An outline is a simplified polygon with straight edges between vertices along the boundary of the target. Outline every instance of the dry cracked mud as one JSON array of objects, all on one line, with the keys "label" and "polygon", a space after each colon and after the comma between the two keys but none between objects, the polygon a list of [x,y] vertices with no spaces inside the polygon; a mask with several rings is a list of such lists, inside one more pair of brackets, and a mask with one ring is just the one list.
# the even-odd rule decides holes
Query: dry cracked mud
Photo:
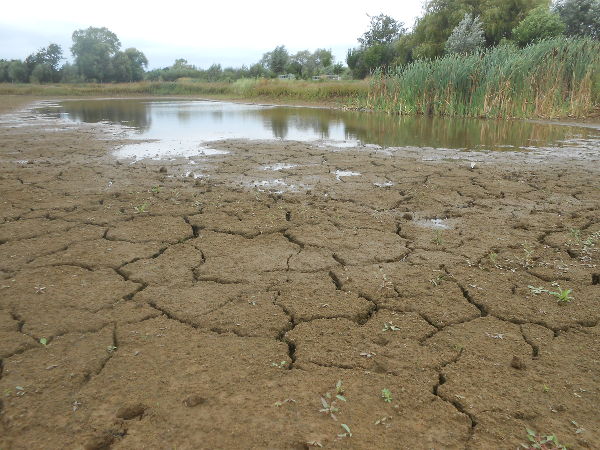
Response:
[{"label": "dry cracked mud", "polygon": [[[472,154],[412,148],[394,152],[371,148],[333,148],[297,142],[222,141],[213,145],[230,153],[200,161],[203,177],[186,176],[190,161],[116,161],[111,150],[126,141],[99,126],[30,122],[22,99],[6,98],[0,120],[0,448],[83,448],[399,448],[514,449],[527,440],[527,428],[555,436],[570,448],[600,448],[600,157],[580,159],[554,155],[478,154],[475,167],[471,167]],[[283,170],[263,170],[276,162]]]}]

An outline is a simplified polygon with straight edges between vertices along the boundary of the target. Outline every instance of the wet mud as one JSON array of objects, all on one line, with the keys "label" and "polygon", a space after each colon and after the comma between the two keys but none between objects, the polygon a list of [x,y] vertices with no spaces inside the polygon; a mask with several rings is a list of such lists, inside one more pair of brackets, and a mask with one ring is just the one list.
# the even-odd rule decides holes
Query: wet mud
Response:
[{"label": "wet mud", "polygon": [[28,116],[14,106],[0,128],[0,447],[5,448],[375,448],[514,448],[527,441],[527,428],[556,437],[570,448],[598,448],[600,440],[600,170],[599,155],[583,158],[547,153],[534,154],[442,152],[429,149],[336,148],[288,141],[220,141],[210,146],[229,153],[194,160],[151,161],[117,160],[112,151],[126,142],[100,125],[18,124]]}]

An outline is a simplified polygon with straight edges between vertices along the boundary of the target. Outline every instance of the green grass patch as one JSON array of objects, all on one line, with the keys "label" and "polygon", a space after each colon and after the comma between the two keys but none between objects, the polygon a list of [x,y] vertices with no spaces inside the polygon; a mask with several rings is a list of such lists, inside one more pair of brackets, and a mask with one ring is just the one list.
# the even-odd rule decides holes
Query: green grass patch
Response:
[{"label": "green grass patch", "polygon": [[242,79],[231,83],[225,82],[214,82],[196,81],[192,79],[181,79],[175,82],[154,82],[87,84],[0,84],[0,95],[64,96],[114,96],[118,97],[133,96],[166,96],[170,95],[197,96],[237,99],[270,99],[282,101],[347,104],[367,97],[369,86],[368,82],[362,81],[337,81],[325,82],[297,81],[262,79]]}]

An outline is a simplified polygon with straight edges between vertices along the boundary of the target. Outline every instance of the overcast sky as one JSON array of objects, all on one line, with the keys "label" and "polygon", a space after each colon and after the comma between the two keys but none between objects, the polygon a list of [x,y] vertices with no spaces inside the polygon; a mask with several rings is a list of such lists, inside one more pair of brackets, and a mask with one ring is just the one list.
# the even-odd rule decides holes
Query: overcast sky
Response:
[{"label": "overcast sky", "polygon": [[344,62],[347,49],[357,45],[357,38],[369,28],[369,15],[386,14],[405,23],[410,28],[421,13],[423,0],[372,0],[365,2],[314,0],[290,1],[246,1],[234,0],[141,2],[124,0],[103,0],[99,2],[86,2],[79,0],[13,0],[3,2],[0,18],[0,59],[21,59],[52,42],[62,46],[64,55],[70,58],[71,35],[74,30],[91,27],[106,27],[117,35],[122,44],[122,48],[135,47],[146,54],[151,69],[171,65],[176,58],[185,58],[192,64],[205,68],[214,63],[237,67],[257,62],[262,54],[284,44],[291,53],[306,49],[327,48],[332,50],[338,62]]}]

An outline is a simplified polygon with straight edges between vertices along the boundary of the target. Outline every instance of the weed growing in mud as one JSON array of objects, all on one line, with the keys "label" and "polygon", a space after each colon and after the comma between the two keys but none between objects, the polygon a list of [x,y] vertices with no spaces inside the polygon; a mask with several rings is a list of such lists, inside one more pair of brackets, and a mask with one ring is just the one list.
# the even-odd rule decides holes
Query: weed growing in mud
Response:
[{"label": "weed growing in mud", "polygon": [[571,228],[570,231],[571,238],[575,240],[578,245],[581,241],[581,230],[576,228]]},{"label": "weed growing in mud", "polygon": [[135,212],[138,213],[142,213],[147,212],[149,204],[147,202],[140,205],[134,207]]},{"label": "weed growing in mud", "polygon": [[106,351],[110,354],[111,354],[118,349],[117,348],[117,347],[113,345],[110,345],[106,347]]},{"label": "weed growing in mud", "polygon": [[338,437],[341,438],[348,437],[352,437],[352,433],[349,426],[346,424],[341,424],[341,426],[344,430],[346,432],[338,434]]},{"label": "weed growing in mud", "polygon": [[600,231],[599,231],[592,234],[586,238],[583,242],[584,248],[584,252],[588,252],[589,248],[594,247],[597,242],[600,241]]},{"label": "weed growing in mud", "polygon": [[154,194],[156,194],[160,193],[161,189],[161,187],[157,185],[158,186],[155,186],[151,187],[150,192]]},{"label": "weed growing in mud", "polygon": [[341,380],[338,380],[336,384],[336,398],[340,400],[345,402],[347,401],[344,395],[344,391],[343,384]]},{"label": "weed growing in mud", "polygon": [[559,291],[557,292],[549,292],[549,294],[554,296],[558,298],[558,302],[562,302],[564,303],[569,302],[574,298],[569,295],[572,293],[572,289],[559,289]]},{"label": "weed growing in mud", "polygon": [[381,396],[386,403],[391,403],[393,399],[392,393],[389,389],[385,388],[384,388],[381,393]]},{"label": "weed growing in mud", "polygon": [[390,322],[385,322],[382,331],[398,331],[401,329]]},{"label": "weed growing in mud", "polygon": [[563,289],[558,286],[558,291],[551,291],[546,289],[542,287],[536,287],[531,285],[527,285],[533,295],[537,295],[542,293],[546,293],[553,296],[557,297],[557,301],[560,303],[569,303],[573,298],[571,295],[573,291],[572,289]]},{"label": "weed growing in mud", "polygon": [[497,264],[497,260],[498,254],[494,252],[490,252],[488,256],[488,257],[492,263],[492,264],[496,265]]},{"label": "weed growing in mud", "polygon": [[536,432],[530,429],[527,429],[529,443],[525,444],[521,444],[522,447],[531,450],[535,449],[544,450],[566,450],[566,447],[560,444],[557,438],[554,434],[548,435],[537,434]]},{"label": "weed growing in mud", "polygon": [[526,267],[532,266],[531,265],[533,261],[533,257],[534,249],[529,246],[525,244],[523,246],[523,250],[525,254],[525,258],[524,265]]},{"label": "weed growing in mud", "polygon": [[338,413],[340,410],[337,406],[336,402],[334,401],[329,402],[323,397],[320,398],[322,406],[322,408],[318,411],[324,413],[330,416],[332,419],[337,421],[337,416],[336,418],[335,413]]},{"label": "weed growing in mud", "polygon": [[429,280],[433,285],[437,287],[438,286],[444,281],[445,281],[445,276],[440,274],[435,278]]},{"label": "weed growing in mud", "polygon": [[48,345],[47,344],[47,339],[45,338],[40,338],[39,341],[40,344],[44,346]]},{"label": "weed growing in mud", "polygon": [[[318,411],[330,415],[331,418],[337,421],[335,414],[340,411],[339,407],[337,405],[337,400],[347,402],[345,395],[344,397],[345,390],[343,386],[342,380],[338,380],[335,387],[335,393],[334,397],[330,392],[326,392],[320,399],[323,407]],[[332,396],[334,398],[332,401]]]},{"label": "weed growing in mud", "polygon": [[436,230],[436,234],[432,241],[435,245],[441,246],[445,243],[444,242],[442,238],[442,233],[440,230]]},{"label": "weed growing in mud", "polygon": [[279,368],[285,368],[287,364],[287,361],[280,361],[279,363],[275,362],[271,362],[271,366]]}]

